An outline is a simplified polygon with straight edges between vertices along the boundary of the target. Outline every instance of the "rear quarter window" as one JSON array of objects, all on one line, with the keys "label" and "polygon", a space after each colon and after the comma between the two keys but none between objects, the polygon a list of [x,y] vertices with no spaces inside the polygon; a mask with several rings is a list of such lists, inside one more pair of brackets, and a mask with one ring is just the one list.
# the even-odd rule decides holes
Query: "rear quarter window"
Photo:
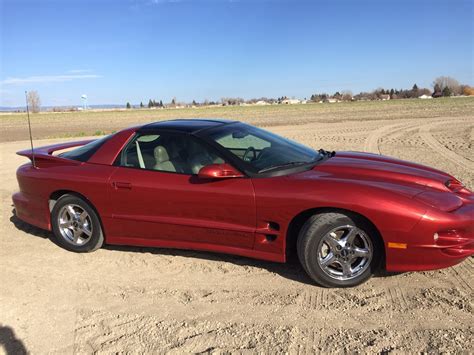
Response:
[{"label": "rear quarter window", "polygon": [[87,162],[98,149],[106,142],[110,139],[112,135],[109,135],[102,138],[93,141],[80,147],[67,152],[62,153],[57,156],[64,158],[83,162]]}]

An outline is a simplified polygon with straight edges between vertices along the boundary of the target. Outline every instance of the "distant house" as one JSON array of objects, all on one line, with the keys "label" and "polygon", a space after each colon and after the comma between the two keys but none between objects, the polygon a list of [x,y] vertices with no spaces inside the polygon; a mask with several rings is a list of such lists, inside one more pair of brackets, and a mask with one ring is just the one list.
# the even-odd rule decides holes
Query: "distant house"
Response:
[{"label": "distant house", "polygon": [[382,94],[381,96],[380,94],[380,99],[385,101],[386,100],[390,100],[390,95],[388,94]]},{"label": "distant house", "polygon": [[256,102],[255,101],[255,105],[268,105],[268,102],[264,101],[265,100],[260,100]]},{"label": "distant house", "polygon": [[419,99],[432,99],[432,96],[424,94],[420,96],[419,95]]},{"label": "distant house", "polygon": [[335,98],[328,98],[327,101],[329,103],[335,103],[339,102],[339,100]]},{"label": "distant house", "polygon": [[297,99],[286,99],[281,101],[281,104],[299,104],[301,101]]}]

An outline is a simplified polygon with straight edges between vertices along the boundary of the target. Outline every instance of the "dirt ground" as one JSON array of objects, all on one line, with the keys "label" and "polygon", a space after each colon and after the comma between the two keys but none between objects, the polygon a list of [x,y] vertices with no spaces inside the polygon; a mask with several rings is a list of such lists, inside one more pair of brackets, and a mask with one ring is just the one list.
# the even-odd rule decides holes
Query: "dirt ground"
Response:
[{"label": "dirt ground", "polygon": [[[106,247],[90,254],[74,254],[61,249],[49,240],[49,233],[24,224],[13,217],[11,195],[17,188],[15,169],[26,160],[13,153],[29,146],[27,141],[8,142],[0,143],[1,172],[0,281],[0,349],[15,352],[26,350],[35,353],[114,353],[118,352],[221,353],[306,353],[338,351],[353,352],[474,352],[474,318],[473,314],[474,258],[469,258],[457,267],[436,271],[376,276],[360,287],[348,289],[324,289],[313,285],[296,261],[280,264],[202,252],[124,247]],[[454,174],[470,188],[474,189],[474,113],[467,111],[455,115],[404,119],[364,119],[328,122],[315,120],[296,125],[271,125],[270,130],[316,148],[371,151],[427,164]],[[51,143],[58,140],[41,140],[36,145]]]}]

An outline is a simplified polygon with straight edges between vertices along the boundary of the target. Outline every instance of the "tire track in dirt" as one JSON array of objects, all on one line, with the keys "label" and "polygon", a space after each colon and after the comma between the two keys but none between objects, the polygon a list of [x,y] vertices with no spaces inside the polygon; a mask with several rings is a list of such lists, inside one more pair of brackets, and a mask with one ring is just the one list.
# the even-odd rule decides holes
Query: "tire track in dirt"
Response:
[{"label": "tire track in dirt", "polygon": [[460,277],[464,281],[468,288],[471,295],[474,293],[474,287],[472,286],[474,278],[474,266],[472,262],[473,258],[472,256],[469,261],[471,262],[464,262],[460,265],[460,269],[465,271],[464,272],[462,276],[461,274]]},{"label": "tire track in dirt", "polygon": [[260,352],[267,353],[273,352],[280,353],[287,352],[290,344],[303,344],[302,337],[297,327],[282,326],[267,324],[249,323],[196,319],[170,319],[148,315],[139,315],[107,313],[92,311],[83,311],[77,331],[77,339],[78,345],[76,349],[78,353],[93,353],[97,352],[112,353],[174,353],[178,354],[187,353],[207,353],[216,352],[221,353]]},{"label": "tire track in dirt", "polygon": [[387,293],[389,304],[390,302],[392,312],[395,310],[406,310],[409,306],[409,304],[402,290],[399,286],[393,286],[395,287],[390,287],[387,289]]},{"label": "tire track in dirt", "polygon": [[324,345],[323,338],[324,338],[323,329],[312,329],[314,330],[309,330],[309,335],[306,342],[305,342],[303,351],[301,352],[298,351],[298,354],[315,354],[323,353],[324,349]]},{"label": "tire track in dirt", "polygon": [[379,326],[363,329],[356,325],[352,326],[339,324],[327,327],[315,324],[301,326],[281,325],[256,322],[237,322],[229,320],[181,319],[171,319],[150,315],[121,314],[92,311],[82,311],[77,329],[77,353],[116,353],[121,352],[132,353],[271,353],[312,354],[334,352],[354,353],[359,352],[379,353],[394,350],[400,352],[424,352],[437,348],[454,351],[469,351],[473,348],[469,340],[473,333],[472,327],[462,328],[448,325],[437,328],[422,323],[397,329],[385,326]]},{"label": "tire track in dirt", "polygon": [[[383,125],[381,127],[371,131],[366,139],[364,146],[364,151],[376,153],[381,154],[380,146],[380,142],[382,138],[396,134],[402,133],[403,131],[414,130],[418,129],[423,126],[426,122],[406,122],[401,124]],[[437,125],[445,122],[445,119],[441,118],[437,118],[432,120],[432,122],[428,125]],[[465,120],[462,118],[458,118],[451,122],[452,123]]]},{"label": "tire track in dirt", "polygon": [[380,142],[382,138],[408,130],[416,129],[423,124],[422,123],[407,122],[400,124],[401,123],[385,126],[385,125],[371,132],[367,138],[364,146],[364,150],[370,152],[375,152],[381,154],[380,146]]},{"label": "tire track in dirt", "polygon": [[328,293],[324,288],[320,288],[314,292],[310,291],[306,291],[302,293],[299,297],[298,301],[298,305],[305,309],[318,310],[323,308],[328,302]]},{"label": "tire track in dirt", "polygon": [[396,130],[402,130],[410,126],[405,123],[403,124],[395,124],[381,127],[376,129],[369,134],[364,145],[364,151],[369,152],[381,154],[379,147],[379,141],[382,137],[388,135],[386,134],[392,133]]},{"label": "tire track in dirt", "polygon": [[437,126],[444,122],[434,122],[420,127],[419,134],[420,136],[431,149],[438,153],[445,158],[460,166],[469,171],[474,171],[474,162],[473,162],[450,150],[437,141],[432,135],[430,131]]},{"label": "tire track in dirt", "polygon": [[[458,266],[449,268],[447,272],[457,280],[459,281],[458,287],[465,291],[467,293],[472,293],[474,290],[470,283],[468,283],[472,280],[472,276],[470,277],[465,278],[463,274],[461,274],[459,269],[463,269],[463,267],[458,265]],[[466,269],[462,270],[465,271]]]},{"label": "tire track in dirt", "polygon": [[387,287],[387,303],[390,304],[390,310],[392,317],[398,315],[408,312],[416,312],[431,311],[432,313],[459,312],[458,315],[471,316],[472,312],[474,306],[471,299],[472,293],[465,286],[464,281],[459,279],[453,270],[447,268],[446,277],[450,278],[454,287],[446,283],[437,285],[424,284],[415,288],[407,289],[399,284]]}]

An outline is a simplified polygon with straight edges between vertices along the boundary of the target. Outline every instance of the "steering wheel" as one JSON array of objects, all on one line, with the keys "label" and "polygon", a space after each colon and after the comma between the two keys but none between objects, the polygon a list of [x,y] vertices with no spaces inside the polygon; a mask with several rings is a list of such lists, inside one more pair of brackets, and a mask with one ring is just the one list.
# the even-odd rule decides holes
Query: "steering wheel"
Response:
[{"label": "steering wheel", "polygon": [[272,154],[272,148],[270,147],[266,147],[261,150],[259,155],[258,156],[258,160],[265,160],[267,156],[271,156]]},{"label": "steering wheel", "polygon": [[[246,150],[243,156],[243,160],[247,162],[250,162],[256,159],[257,155],[255,148],[253,146],[249,146]],[[253,154],[253,158],[250,158],[249,155],[252,151]]]}]

